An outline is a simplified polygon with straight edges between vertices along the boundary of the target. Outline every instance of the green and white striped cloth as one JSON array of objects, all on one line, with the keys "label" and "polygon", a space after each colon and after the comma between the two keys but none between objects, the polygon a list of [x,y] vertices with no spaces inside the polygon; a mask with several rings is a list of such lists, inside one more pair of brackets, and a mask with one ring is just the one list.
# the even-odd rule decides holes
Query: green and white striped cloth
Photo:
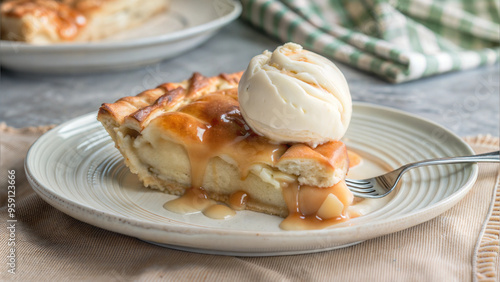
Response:
[{"label": "green and white striped cloth", "polygon": [[499,0],[242,0],[244,9],[242,17],[261,29],[285,42],[291,41],[301,44],[306,48],[345,63],[376,74],[389,81],[397,83],[418,79],[427,76],[458,70],[468,69],[497,62],[499,58],[500,48],[500,29]]}]

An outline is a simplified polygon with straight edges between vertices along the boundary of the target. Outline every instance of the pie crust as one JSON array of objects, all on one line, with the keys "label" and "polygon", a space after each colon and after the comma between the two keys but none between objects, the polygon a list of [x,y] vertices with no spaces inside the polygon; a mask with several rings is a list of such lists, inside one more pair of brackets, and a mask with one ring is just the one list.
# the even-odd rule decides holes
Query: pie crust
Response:
[{"label": "pie crust", "polygon": [[179,83],[166,83],[132,97],[125,97],[113,103],[104,103],[99,110],[98,117],[124,157],[126,165],[138,176],[145,186],[181,196],[191,189],[201,189],[205,197],[234,206],[233,202],[241,200],[241,195],[245,195],[244,208],[255,211],[286,217],[296,213],[299,218],[316,217],[321,208],[324,213],[332,210],[331,205],[337,205],[333,222],[343,221],[349,218],[347,210],[354,198],[344,183],[349,164],[345,145],[339,141],[329,142],[314,148],[304,144],[277,144],[268,139],[253,132],[244,121],[239,110],[237,88],[242,72],[211,77],[205,77],[195,72],[190,79]]}]

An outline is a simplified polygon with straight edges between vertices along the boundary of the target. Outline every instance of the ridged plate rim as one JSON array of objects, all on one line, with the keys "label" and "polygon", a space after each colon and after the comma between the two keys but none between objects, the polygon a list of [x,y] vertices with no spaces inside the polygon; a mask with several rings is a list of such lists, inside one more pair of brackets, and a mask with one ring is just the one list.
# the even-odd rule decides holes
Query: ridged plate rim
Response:
[{"label": "ridged plate rim", "polygon": [[[466,195],[476,180],[478,172],[477,164],[470,165],[466,183],[449,196],[427,207],[400,215],[395,218],[381,219],[368,223],[352,226],[319,230],[297,231],[262,232],[258,231],[231,230],[191,226],[169,225],[150,222],[143,222],[136,219],[96,210],[73,199],[59,195],[41,181],[40,176],[36,174],[36,169],[30,165],[32,161],[40,151],[39,144],[56,136],[60,129],[97,114],[89,113],[62,124],[43,135],[32,145],[25,160],[25,168],[27,177],[36,193],[42,197],[47,202],[63,212],[84,222],[112,231],[136,237],[143,240],[155,241],[156,244],[161,244],[175,245],[174,248],[206,253],[253,256],[294,254],[315,252],[347,246],[357,242],[406,229],[431,219],[450,208]],[[293,247],[287,248],[279,247],[271,248],[268,253],[261,250],[249,251],[247,246],[231,250],[217,246],[201,249],[192,245],[198,245],[193,240],[202,240],[208,236],[221,236],[237,241],[251,238],[256,241],[283,239],[287,238],[294,241],[309,238],[319,239],[323,238],[328,239],[327,247],[323,245],[313,249],[314,242],[309,242],[308,247]],[[470,146],[452,132],[432,121],[395,109],[382,106],[359,102],[355,102],[353,113],[356,117],[356,111],[373,109],[375,112],[398,115],[429,127],[438,129],[452,139],[466,155],[474,153]],[[185,241],[172,243],[168,240],[150,240],[164,234],[166,236],[177,234],[186,236]],[[336,244],[331,236],[340,235],[346,236],[351,233],[355,235],[352,241]],[[373,231],[368,234],[360,235],[360,232]]]}]

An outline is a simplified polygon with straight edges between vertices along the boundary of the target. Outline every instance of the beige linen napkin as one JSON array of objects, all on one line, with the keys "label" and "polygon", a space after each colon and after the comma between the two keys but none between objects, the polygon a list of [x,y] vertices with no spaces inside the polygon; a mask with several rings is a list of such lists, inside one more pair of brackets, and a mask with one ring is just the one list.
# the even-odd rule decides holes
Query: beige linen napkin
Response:
[{"label": "beige linen napkin", "polygon": [[[29,146],[42,132],[43,128],[15,130],[0,124],[1,173],[0,222],[1,235],[0,248],[3,261],[0,265],[0,280],[44,280],[57,281],[80,280],[103,281],[154,280],[191,281],[195,280],[224,281],[246,280],[257,281],[317,280],[340,281],[466,281],[471,280],[494,281],[499,279],[500,191],[498,164],[481,164],[478,180],[471,192],[456,206],[435,219],[406,230],[367,241],[348,248],[314,254],[289,256],[250,258],[205,255],[173,250],[152,245],[134,238],[100,229],[76,220],[53,208],[36,195],[28,184],[24,174],[23,161]],[[7,186],[8,170],[15,170],[16,201],[15,252],[15,274],[9,273],[8,257],[10,253],[7,211]],[[488,135],[465,139],[477,153],[498,150],[499,140]]]}]

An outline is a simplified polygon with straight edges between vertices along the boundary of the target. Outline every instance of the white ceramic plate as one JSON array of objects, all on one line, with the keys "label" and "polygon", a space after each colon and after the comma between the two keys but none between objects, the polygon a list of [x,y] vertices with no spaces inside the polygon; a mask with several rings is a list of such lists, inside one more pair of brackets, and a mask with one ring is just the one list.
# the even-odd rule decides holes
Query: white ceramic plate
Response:
[{"label": "white ceramic plate", "polygon": [[43,45],[33,45],[17,42],[0,40],[0,53],[3,67],[19,71],[46,73],[79,73],[105,71],[128,69],[146,65],[179,55],[199,45],[215,34],[218,29],[236,19],[241,12],[241,5],[239,1],[227,0],[171,0],[171,6],[168,11],[153,18],[145,24],[133,29],[122,32],[104,40],[92,42]]},{"label": "white ceramic plate", "polygon": [[[477,165],[430,166],[411,171],[404,178],[400,188],[390,199],[381,201],[381,207],[366,215],[327,229],[308,231],[281,231],[278,226],[282,218],[248,211],[241,211],[233,218],[225,221],[210,219],[201,214],[181,215],[170,212],[161,207],[164,203],[175,196],[144,188],[134,175],[125,167],[120,154],[96,118],[96,114],[92,113],[72,120],[55,128],[38,139],[29,151],[26,160],[27,177],[36,192],[46,201],[56,208],[77,219],[102,228],[173,248],[205,253],[250,256],[281,255],[317,252],[347,246],[372,238],[398,231],[432,219],[453,206],[470,190],[477,176]],[[383,166],[396,167],[409,162],[427,158],[473,154],[472,149],[457,136],[436,124],[393,109],[355,102],[352,121],[344,141],[350,149],[360,153],[365,159],[364,164],[352,171],[350,177],[367,177],[384,171]]]}]

